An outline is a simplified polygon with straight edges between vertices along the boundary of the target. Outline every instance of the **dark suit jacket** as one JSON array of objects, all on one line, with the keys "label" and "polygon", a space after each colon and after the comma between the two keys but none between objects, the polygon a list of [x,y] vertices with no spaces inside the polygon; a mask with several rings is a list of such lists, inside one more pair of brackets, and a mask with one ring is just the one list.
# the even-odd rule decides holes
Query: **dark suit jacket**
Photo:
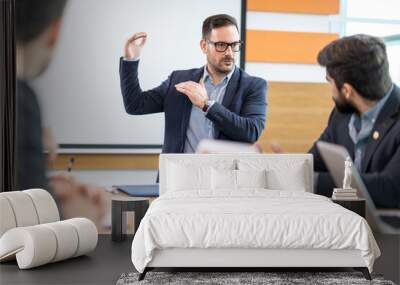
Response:
[{"label": "dark suit jacket", "polygon": [[[120,58],[120,73],[121,89],[125,108],[128,114],[137,115],[164,112],[165,116],[165,128],[163,148],[164,153],[183,153],[192,105],[191,101],[184,95],[176,90],[175,84],[190,80],[198,83],[203,74],[204,68],[175,71],[159,86],[147,91],[142,91],[139,84],[138,75],[138,62],[126,61]],[[266,115],[266,101],[267,85],[266,81],[260,78],[250,76],[240,69],[236,68],[228,84],[222,104],[216,103],[209,110],[206,117],[214,123],[216,139],[231,140],[252,143],[256,142],[265,127]]]},{"label": "dark suit jacket", "polygon": [[[396,85],[379,115],[367,143],[361,167],[361,175],[368,190],[377,207],[388,208],[400,208],[400,101],[400,89]],[[331,114],[326,128],[319,139],[320,140],[337,144],[344,146],[348,151],[354,161],[354,144],[349,135],[348,125],[351,115],[342,114],[334,109]],[[334,183],[315,145],[308,151],[314,155],[314,167],[315,171],[319,172],[316,193],[331,197]],[[379,132],[379,138],[375,140],[372,135],[375,131]]]},{"label": "dark suit jacket", "polygon": [[17,85],[17,148],[17,190],[23,190],[31,188],[40,188],[47,189],[46,168],[46,163],[45,156],[43,152],[43,145],[42,141],[43,137],[41,115],[39,104],[36,95],[26,82],[18,80]]}]

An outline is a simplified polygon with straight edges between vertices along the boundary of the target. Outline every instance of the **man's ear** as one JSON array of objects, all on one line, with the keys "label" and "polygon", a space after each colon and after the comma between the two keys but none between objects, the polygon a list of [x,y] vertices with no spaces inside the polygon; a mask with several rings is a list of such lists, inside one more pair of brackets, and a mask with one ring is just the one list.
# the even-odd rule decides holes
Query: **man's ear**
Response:
[{"label": "man's ear", "polygon": [[341,89],[341,91],[345,98],[348,100],[354,96],[356,92],[355,93],[355,89],[352,87],[353,86],[347,83],[344,83]]},{"label": "man's ear", "polygon": [[47,31],[48,36],[47,41],[48,46],[50,47],[54,47],[58,40],[60,32],[61,26],[61,19],[53,22],[52,22]]},{"label": "man's ear", "polygon": [[207,52],[207,43],[205,39],[202,39],[200,42],[200,47],[204,54],[208,53]]}]

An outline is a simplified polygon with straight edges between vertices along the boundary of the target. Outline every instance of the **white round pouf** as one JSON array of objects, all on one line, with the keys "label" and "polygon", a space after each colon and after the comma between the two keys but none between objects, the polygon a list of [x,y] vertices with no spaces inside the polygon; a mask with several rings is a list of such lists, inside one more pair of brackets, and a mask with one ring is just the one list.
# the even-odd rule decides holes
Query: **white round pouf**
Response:
[{"label": "white round pouf", "polygon": [[0,238],[6,232],[10,229],[14,228],[17,226],[13,210],[8,199],[1,195],[4,193],[0,193]]},{"label": "white round pouf", "polygon": [[94,250],[97,245],[98,237],[97,229],[95,225],[91,220],[84,218],[77,218],[61,221],[59,221],[59,215],[56,203],[50,193],[42,189],[30,189],[23,191],[17,191],[0,193],[0,262],[10,260],[16,259],[20,269],[26,269],[82,255]]},{"label": "white round pouf", "polygon": [[57,222],[45,224],[41,226],[46,227],[52,230],[56,237],[57,245],[57,249],[56,254],[51,262],[55,262],[73,257],[77,250],[78,246],[78,234],[74,228],[71,224],[64,221],[60,221],[62,222]]},{"label": "white round pouf", "polygon": [[24,227],[11,229],[4,234],[0,240],[0,258],[4,258],[5,255],[12,255],[16,253],[17,262],[20,269],[27,269],[49,263],[55,256],[57,248],[57,243],[55,234],[48,228],[37,226]]},{"label": "white round pouf", "polygon": [[98,234],[97,229],[94,223],[88,219],[84,218],[72,218],[74,219],[65,220],[65,222],[69,223],[74,226],[77,231],[79,240],[78,243],[78,248],[74,256],[74,257],[85,254],[95,249],[98,239]]},{"label": "white round pouf", "polygon": [[55,201],[49,192],[45,190],[41,189],[30,189],[22,191],[23,192],[30,196],[33,202],[37,212],[39,220],[39,224],[55,222],[60,220],[59,212]]},{"label": "white round pouf", "polygon": [[0,194],[9,201],[14,213],[17,227],[22,227],[36,225],[39,223],[38,219],[38,215],[32,200],[29,195],[21,191],[14,191],[10,192],[4,192]]}]

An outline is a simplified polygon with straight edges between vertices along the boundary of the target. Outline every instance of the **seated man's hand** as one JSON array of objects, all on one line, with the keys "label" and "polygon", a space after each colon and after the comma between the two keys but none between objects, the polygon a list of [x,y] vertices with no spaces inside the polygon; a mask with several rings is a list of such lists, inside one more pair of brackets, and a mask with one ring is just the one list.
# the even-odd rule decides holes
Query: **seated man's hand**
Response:
[{"label": "seated man's hand", "polygon": [[102,187],[92,184],[78,182],[70,173],[62,172],[49,177],[49,186],[59,202],[63,218],[67,219],[75,217],[85,217],[93,221],[99,229],[102,225],[103,219],[109,208],[110,201],[107,197],[106,190]]},{"label": "seated man's hand", "polygon": [[271,149],[273,153],[285,153],[285,151],[281,146],[279,143],[273,142],[275,143],[271,143],[270,146]]}]

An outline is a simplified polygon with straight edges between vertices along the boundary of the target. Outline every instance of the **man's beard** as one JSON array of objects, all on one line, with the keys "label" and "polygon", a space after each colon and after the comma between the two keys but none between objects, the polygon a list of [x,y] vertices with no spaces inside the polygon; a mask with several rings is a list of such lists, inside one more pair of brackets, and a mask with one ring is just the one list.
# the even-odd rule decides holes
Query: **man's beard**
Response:
[{"label": "man's beard", "polygon": [[[209,63],[215,71],[216,72],[220,74],[227,74],[231,72],[235,66],[235,61],[234,57],[231,57],[227,56],[222,59],[216,64],[214,63],[210,60],[208,60]],[[224,62],[230,63],[230,66],[225,65]]]},{"label": "man's beard", "polygon": [[336,109],[341,113],[344,114],[351,114],[357,112],[356,108],[349,102],[347,102],[344,98],[344,96],[340,94],[338,98],[332,97],[335,104]]}]

